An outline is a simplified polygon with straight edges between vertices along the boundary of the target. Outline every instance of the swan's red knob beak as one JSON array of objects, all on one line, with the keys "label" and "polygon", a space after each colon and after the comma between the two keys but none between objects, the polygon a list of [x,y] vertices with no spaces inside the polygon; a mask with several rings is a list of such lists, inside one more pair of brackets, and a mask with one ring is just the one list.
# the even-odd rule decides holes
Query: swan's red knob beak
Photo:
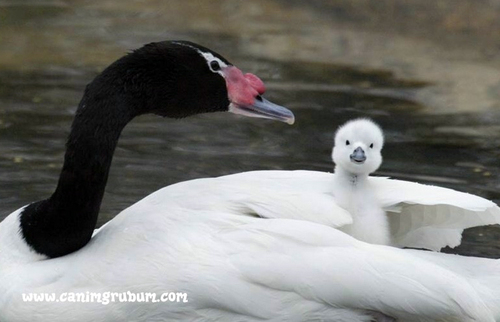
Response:
[{"label": "swan's red knob beak", "polygon": [[290,124],[294,124],[294,116],[292,112],[286,108],[273,103],[260,96],[265,92],[264,83],[256,75],[248,73],[244,74],[237,68],[233,66],[229,66],[222,69],[222,73],[226,81],[229,99],[231,103],[229,109],[230,112],[237,114],[253,117],[267,118],[281,121]]}]

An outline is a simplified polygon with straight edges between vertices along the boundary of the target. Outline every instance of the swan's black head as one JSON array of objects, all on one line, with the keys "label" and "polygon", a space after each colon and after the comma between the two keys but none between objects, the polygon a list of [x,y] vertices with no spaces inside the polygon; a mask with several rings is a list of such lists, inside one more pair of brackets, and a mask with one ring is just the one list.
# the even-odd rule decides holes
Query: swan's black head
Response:
[{"label": "swan's black head", "polygon": [[218,53],[199,45],[185,41],[166,41],[148,44],[128,54],[111,65],[89,85],[87,92],[92,91],[93,97],[100,97],[96,93],[107,95],[114,93],[130,108],[133,116],[148,113],[153,113],[164,117],[179,118],[202,113],[226,111],[249,116],[270,118],[279,120],[289,123],[293,123],[293,114],[286,109],[267,101],[261,97],[265,90],[262,81],[256,76],[252,74],[244,74]]}]

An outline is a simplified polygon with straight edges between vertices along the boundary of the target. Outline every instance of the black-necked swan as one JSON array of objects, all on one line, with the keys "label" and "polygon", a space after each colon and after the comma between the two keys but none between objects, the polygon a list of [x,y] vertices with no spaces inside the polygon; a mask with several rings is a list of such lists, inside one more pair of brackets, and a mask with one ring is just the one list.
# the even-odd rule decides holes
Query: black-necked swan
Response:
[{"label": "black-necked swan", "polygon": [[[112,154],[120,131],[133,116],[149,112],[172,117],[181,117],[203,112],[228,110],[239,113],[277,118],[291,122],[292,116],[287,111],[261,99],[263,85],[255,76],[243,75],[218,54],[189,42],[163,42],[146,46],[115,62],[88,86],[76,115],[58,188],[50,199],[19,209],[0,223],[0,322],[35,321],[307,321],[313,320],[363,322],[383,314],[407,321],[494,321],[489,304],[484,302],[476,286],[463,276],[463,272],[441,266],[396,248],[366,244],[325,225],[290,219],[264,219],[256,217],[289,216],[293,219],[310,212],[317,217],[332,217],[337,213],[326,195],[307,190],[307,183],[286,190],[287,181],[273,180],[274,172],[267,173],[268,182],[249,172],[240,178],[250,177],[248,185],[236,175],[223,178],[219,187],[215,179],[197,180],[178,184],[159,190],[122,212],[98,231],[86,245],[93,230]],[[187,301],[147,302],[122,300],[122,294],[155,293],[158,297],[167,292],[187,293]],[[57,301],[25,302],[22,294],[54,295]],[[119,294],[115,300],[105,305],[105,295]],[[257,191],[251,191],[253,180],[261,181]],[[85,302],[86,294],[91,296],[94,302]],[[83,302],[67,301],[79,297]]]}]

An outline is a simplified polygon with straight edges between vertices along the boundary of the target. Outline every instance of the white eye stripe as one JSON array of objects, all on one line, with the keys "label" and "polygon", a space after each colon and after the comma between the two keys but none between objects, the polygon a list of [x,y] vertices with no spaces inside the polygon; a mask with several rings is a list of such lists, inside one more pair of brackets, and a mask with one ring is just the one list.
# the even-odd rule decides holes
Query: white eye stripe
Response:
[{"label": "white eye stripe", "polygon": [[220,59],[216,57],[212,54],[210,53],[206,53],[199,51],[198,51],[205,59],[206,60],[209,67],[213,72],[216,72],[222,75],[222,72],[219,70],[213,70],[211,66],[212,61],[216,61],[219,65],[221,69],[227,67],[227,64],[225,63]]},{"label": "white eye stripe", "polygon": [[188,44],[184,43],[176,42],[172,42],[178,45],[189,47],[195,50],[203,57],[204,57],[207,62],[208,66],[210,70],[223,76],[225,76],[224,75],[221,70],[216,71],[211,67],[211,63],[212,61],[216,61],[219,65],[221,69],[222,69],[228,66],[226,63],[212,54],[211,53],[203,52],[197,48]]}]

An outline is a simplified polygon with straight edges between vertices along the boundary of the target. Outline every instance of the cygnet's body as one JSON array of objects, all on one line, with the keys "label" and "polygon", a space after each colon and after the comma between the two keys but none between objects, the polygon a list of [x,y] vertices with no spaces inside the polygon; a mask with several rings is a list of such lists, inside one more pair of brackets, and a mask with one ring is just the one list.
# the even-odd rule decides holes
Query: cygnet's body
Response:
[{"label": "cygnet's body", "polygon": [[385,245],[391,244],[389,223],[385,212],[376,197],[375,192],[368,179],[368,175],[378,169],[382,161],[381,151],[384,143],[383,134],[379,126],[367,119],[357,119],[348,122],[339,128],[335,136],[335,143],[332,154],[333,161],[336,165],[333,180],[333,193],[337,204],[351,214],[353,222],[339,229],[358,239],[369,243]]}]

